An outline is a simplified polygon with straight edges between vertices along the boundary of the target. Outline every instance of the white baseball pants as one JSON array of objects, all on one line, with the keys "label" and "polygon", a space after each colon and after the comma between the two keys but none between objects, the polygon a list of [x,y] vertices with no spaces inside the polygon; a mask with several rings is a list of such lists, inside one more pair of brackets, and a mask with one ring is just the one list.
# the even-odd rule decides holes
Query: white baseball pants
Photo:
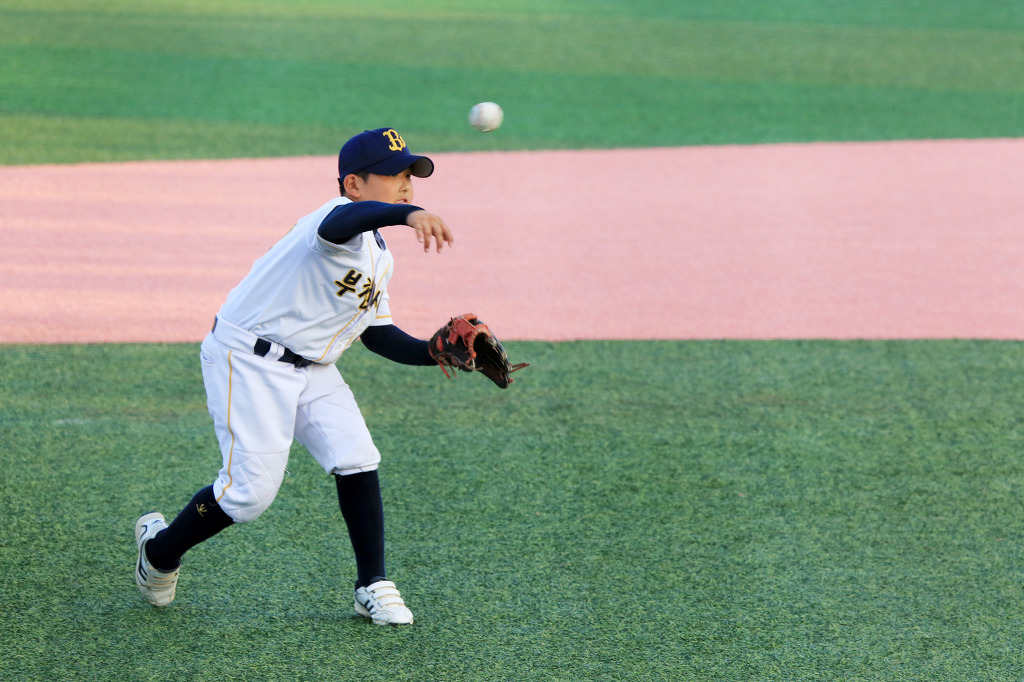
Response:
[{"label": "white baseball pants", "polygon": [[214,494],[224,512],[237,522],[253,521],[272,503],[282,482],[292,442],[298,439],[329,474],[352,474],[376,469],[381,458],[350,389],[334,364],[314,364],[301,368],[273,359],[281,356],[283,348],[275,343],[264,358],[252,353],[257,336],[219,319],[215,328],[203,341],[200,356],[209,412],[213,420],[223,459],[223,465],[214,484]]}]

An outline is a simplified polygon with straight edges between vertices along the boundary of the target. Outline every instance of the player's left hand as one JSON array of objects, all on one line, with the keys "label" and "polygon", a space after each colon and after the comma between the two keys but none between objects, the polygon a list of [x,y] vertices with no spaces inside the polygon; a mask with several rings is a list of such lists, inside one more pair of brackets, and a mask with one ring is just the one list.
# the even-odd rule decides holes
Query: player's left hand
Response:
[{"label": "player's left hand", "polygon": [[415,230],[418,241],[423,244],[424,252],[428,252],[432,242],[436,245],[436,251],[440,253],[445,242],[450,246],[454,246],[454,238],[450,229],[440,216],[423,210],[418,210],[408,215],[407,224]]},{"label": "player's left hand", "polygon": [[452,378],[447,369],[453,367],[465,371],[473,371],[480,372],[502,389],[507,388],[513,381],[511,373],[529,366],[529,363],[511,364],[504,348],[488,327],[475,315],[470,313],[453,317],[447,324],[436,332],[428,342],[428,347],[431,357],[439,364],[446,377]]}]

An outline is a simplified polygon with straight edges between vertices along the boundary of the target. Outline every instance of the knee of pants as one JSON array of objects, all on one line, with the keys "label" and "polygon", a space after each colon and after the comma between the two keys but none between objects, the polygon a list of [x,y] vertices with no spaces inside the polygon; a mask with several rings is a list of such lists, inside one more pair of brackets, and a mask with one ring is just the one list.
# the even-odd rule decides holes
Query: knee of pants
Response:
[{"label": "knee of pants", "polygon": [[326,472],[343,475],[376,469],[381,460],[381,456],[369,433],[365,428],[340,431],[332,428],[306,429],[298,435],[300,440]]},{"label": "knee of pants", "polygon": [[379,458],[378,456],[378,462],[365,465],[345,467],[346,468],[337,467],[330,471],[329,473],[339,476],[344,476],[378,470]]},{"label": "knee of pants", "polygon": [[284,467],[277,471],[253,471],[251,467],[238,466],[222,469],[214,486],[214,493],[222,510],[236,522],[241,523],[252,521],[259,517],[273,502],[282,482]]}]

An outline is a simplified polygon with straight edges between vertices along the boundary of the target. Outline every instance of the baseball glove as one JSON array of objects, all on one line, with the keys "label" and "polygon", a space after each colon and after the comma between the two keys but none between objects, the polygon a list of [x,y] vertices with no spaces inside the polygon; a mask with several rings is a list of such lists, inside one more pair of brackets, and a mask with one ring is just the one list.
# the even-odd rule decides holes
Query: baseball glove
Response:
[{"label": "baseball glove", "polygon": [[527,363],[510,364],[506,351],[487,325],[480,321],[475,314],[469,313],[454,317],[431,337],[429,344],[430,355],[440,366],[446,377],[452,378],[448,371],[449,366],[464,371],[475,371],[480,372],[502,389],[507,388],[513,381],[510,374],[530,365]]}]

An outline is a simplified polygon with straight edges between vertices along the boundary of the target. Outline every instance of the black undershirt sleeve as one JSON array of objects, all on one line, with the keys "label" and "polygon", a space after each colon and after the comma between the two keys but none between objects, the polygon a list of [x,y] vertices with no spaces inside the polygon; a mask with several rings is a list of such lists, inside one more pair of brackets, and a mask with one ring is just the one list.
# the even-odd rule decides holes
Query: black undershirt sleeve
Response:
[{"label": "black undershirt sleeve", "polygon": [[[404,224],[411,213],[421,209],[417,206],[404,204],[391,204],[373,201],[347,203],[337,207],[327,216],[318,228],[318,234],[330,243],[343,244],[358,234],[387,226]],[[362,342],[371,351],[399,364],[428,366],[436,363],[429,355],[427,342],[410,336],[395,325],[369,326],[361,336]]]},{"label": "black undershirt sleeve", "polygon": [[391,225],[404,225],[409,215],[421,208],[407,204],[392,204],[374,201],[361,201],[343,204],[333,209],[319,226],[318,233],[326,241],[336,244],[343,244],[358,234]]},{"label": "black undershirt sleeve", "polygon": [[430,356],[428,349],[428,342],[411,336],[399,328],[391,324],[368,327],[361,336],[362,343],[371,351],[387,359],[401,364],[425,366],[437,364]]}]

